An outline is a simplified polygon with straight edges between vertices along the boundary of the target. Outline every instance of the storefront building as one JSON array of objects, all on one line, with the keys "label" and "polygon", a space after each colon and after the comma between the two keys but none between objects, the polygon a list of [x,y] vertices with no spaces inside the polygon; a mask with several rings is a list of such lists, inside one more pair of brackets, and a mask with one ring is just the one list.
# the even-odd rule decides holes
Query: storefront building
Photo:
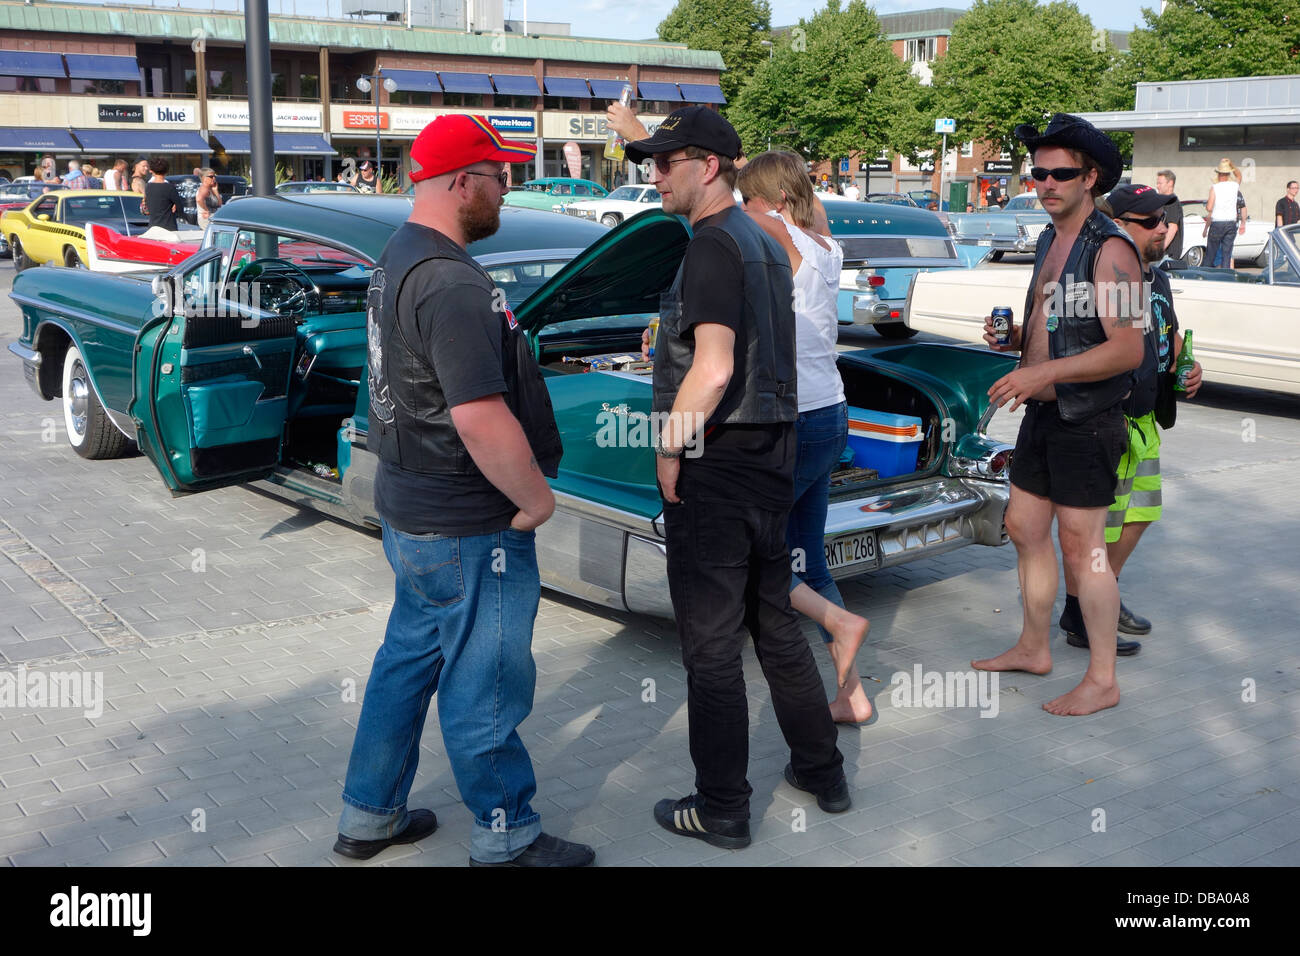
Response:
[{"label": "storefront building", "polygon": [[[271,17],[273,124],[278,179],[333,179],[378,156],[387,183],[406,189],[411,143],[425,125],[441,113],[483,113],[505,135],[538,143],[538,161],[511,171],[517,181],[542,175],[576,175],[612,188],[637,171],[604,160],[605,108],[631,83],[643,121],[652,128],[672,109],[692,103],[723,105],[718,77],[723,65],[719,54],[673,44],[591,40],[561,36],[483,35],[371,21]],[[0,2],[0,174],[29,175],[45,153],[54,154],[61,174],[72,157],[106,168],[117,158],[164,155],[175,173],[210,164],[220,172],[248,175],[251,151],[243,16],[209,11],[154,10],[63,4],[48,7]]]}]

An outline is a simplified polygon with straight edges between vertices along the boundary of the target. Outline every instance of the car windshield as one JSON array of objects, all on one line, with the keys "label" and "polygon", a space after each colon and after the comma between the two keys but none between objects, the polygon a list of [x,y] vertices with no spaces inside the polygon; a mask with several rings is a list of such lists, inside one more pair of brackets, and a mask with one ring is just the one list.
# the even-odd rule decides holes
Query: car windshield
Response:
[{"label": "car windshield", "polygon": [[545,193],[549,188],[549,184],[540,182],[530,182],[524,184],[521,188],[528,191],[539,192]]},{"label": "car windshield", "polygon": [[1009,200],[1007,208],[1017,210],[1041,210],[1042,208],[1035,194],[1023,194]]},{"label": "car windshield", "polygon": [[136,196],[125,197],[114,195],[104,196],[72,196],[63,202],[63,222],[70,225],[83,227],[90,222],[123,224],[124,219],[140,218],[140,197]]},{"label": "car windshield", "polygon": [[640,199],[642,190],[636,187],[630,186],[622,186],[612,191],[607,198],[611,200],[624,201],[636,201]]},{"label": "car windshield", "polygon": [[504,293],[508,304],[512,309],[517,307],[546,282],[563,268],[569,260],[565,258],[557,258],[514,264],[487,265],[486,270],[493,281]]},{"label": "car windshield", "polygon": [[1205,213],[1205,201],[1189,201],[1181,203],[1183,211],[1185,216],[1199,216],[1204,217]]},{"label": "car windshield", "polygon": [[1290,255],[1300,257],[1300,252],[1296,245],[1297,231],[1293,229],[1275,231],[1269,246],[1269,253],[1273,285],[1300,285],[1300,278]]}]

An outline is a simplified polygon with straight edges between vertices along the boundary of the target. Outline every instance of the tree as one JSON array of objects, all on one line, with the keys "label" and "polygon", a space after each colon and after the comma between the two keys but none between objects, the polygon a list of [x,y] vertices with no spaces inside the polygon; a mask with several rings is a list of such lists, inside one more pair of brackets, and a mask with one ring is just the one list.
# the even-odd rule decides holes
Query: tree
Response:
[{"label": "tree", "polygon": [[1122,69],[1129,81],[1161,81],[1296,74],[1300,69],[1300,0],[1169,0],[1161,14],[1143,7],[1144,25],[1130,34],[1130,52]]},{"label": "tree", "polygon": [[1097,30],[1072,2],[1056,2],[1043,6],[1035,0],[976,0],[968,13],[954,24],[946,56],[936,61],[933,81],[937,102],[947,115],[956,119],[959,138],[986,141],[1010,152],[1017,170],[1026,151],[1012,133],[1021,122],[1042,123],[1054,112],[1085,112],[1103,108],[1103,80],[1117,55],[1104,30]]},{"label": "tree", "polygon": [[677,4],[658,27],[658,36],[662,41],[685,43],[689,48],[716,51],[720,53],[726,67],[720,78],[720,85],[728,103],[732,103],[757,65],[768,60],[768,50],[761,43],[770,36],[770,6],[767,0],[678,0]]},{"label": "tree", "polygon": [[769,61],[761,63],[727,115],[740,133],[747,153],[759,152],[771,145],[795,149],[811,161],[837,158],[861,151],[873,156],[885,148],[914,148],[904,121],[915,113],[922,88],[882,35],[878,19],[863,0],[853,0],[842,10],[838,0],[828,0],[827,6],[780,38]]}]

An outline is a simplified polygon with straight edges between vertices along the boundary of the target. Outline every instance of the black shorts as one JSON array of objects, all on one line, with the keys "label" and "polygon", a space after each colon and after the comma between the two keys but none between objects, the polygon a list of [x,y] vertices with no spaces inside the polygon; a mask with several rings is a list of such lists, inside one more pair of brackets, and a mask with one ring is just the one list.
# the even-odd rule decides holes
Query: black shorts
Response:
[{"label": "black shorts", "polygon": [[1012,461],[1010,480],[1013,485],[1060,505],[1085,508],[1107,508],[1114,502],[1119,462],[1127,446],[1127,426],[1121,407],[1117,405],[1079,423],[1066,422],[1059,416],[1057,403],[1031,401],[1026,404],[1026,413],[1019,432]]}]

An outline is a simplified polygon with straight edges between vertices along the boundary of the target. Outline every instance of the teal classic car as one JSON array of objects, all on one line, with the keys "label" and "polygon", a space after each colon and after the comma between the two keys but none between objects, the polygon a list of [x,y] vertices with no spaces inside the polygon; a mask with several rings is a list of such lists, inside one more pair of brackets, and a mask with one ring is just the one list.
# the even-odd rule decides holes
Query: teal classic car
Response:
[{"label": "teal classic car", "polygon": [[[369,407],[368,362],[364,306],[369,276],[388,238],[411,212],[405,197],[322,195],[241,199],[216,213],[199,251],[164,275],[101,274],[55,267],[23,272],[10,293],[24,317],[21,337],[10,346],[39,397],[61,403],[69,442],[84,458],[113,458],[135,441],[173,493],[196,492],[243,482],[359,526],[378,526],[372,496],[376,457],[366,446]],[[539,564],[547,586],[612,608],[671,617],[654,451],[643,423],[652,405],[649,369],[639,359],[639,337],[678,267],[690,234],[683,220],[653,209],[614,228],[532,210],[502,209],[501,230],[469,248],[504,293],[541,363],[566,450],[554,486],[558,511],[538,532]],[[1002,545],[1010,448],[985,436],[986,390],[1015,360],[981,349],[924,344],[844,353],[839,361],[849,402],[863,409],[912,416],[918,425],[902,474],[889,477],[847,463],[834,475],[826,542],[834,575],[846,578],[970,544]]]},{"label": "teal classic car", "polygon": [[512,187],[504,199],[505,205],[557,211],[567,204],[583,200],[599,199],[608,195],[608,191],[597,183],[582,179],[550,177],[530,180],[517,187]]}]

